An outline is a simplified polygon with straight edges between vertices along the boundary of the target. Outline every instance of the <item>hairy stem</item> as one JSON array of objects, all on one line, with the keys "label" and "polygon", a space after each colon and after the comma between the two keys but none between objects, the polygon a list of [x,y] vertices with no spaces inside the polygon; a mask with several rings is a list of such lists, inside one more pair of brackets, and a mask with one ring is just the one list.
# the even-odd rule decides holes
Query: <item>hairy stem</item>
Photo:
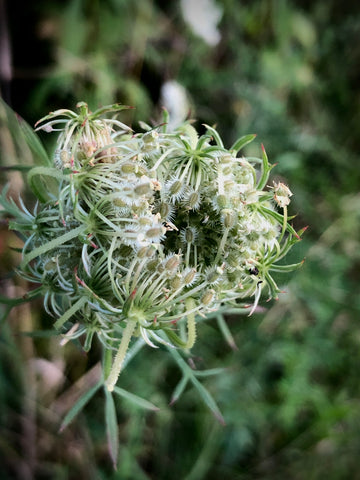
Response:
[{"label": "hairy stem", "polygon": [[118,351],[115,356],[111,370],[109,375],[105,382],[108,391],[113,391],[115,385],[119,377],[124,359],[133,333],[137,322],[133,320],[129,320],[124,330],[123,334]]}]

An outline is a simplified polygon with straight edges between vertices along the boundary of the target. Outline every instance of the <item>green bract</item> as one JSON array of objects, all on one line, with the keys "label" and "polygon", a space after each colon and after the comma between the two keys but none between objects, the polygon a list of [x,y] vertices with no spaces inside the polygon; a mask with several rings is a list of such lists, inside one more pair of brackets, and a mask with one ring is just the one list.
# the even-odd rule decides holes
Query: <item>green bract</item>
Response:
[{"label": "green bract", "polygon": [[[109,391],[114,387],[132,336],[140,336],[153,348],[157,344],[190,349],[196,340],[196,317],[223,309],[245,308],[244,300],[253,298],[250,313],[254,312],[263,290],[271,298],[277,298],[278,288],[270,272],[290,271],[298,265],[276,265],[300,237],[288,223],[287,208],[292,191],[281,183],[265,190],[271,168],[264,149],[261,159],[246,160],[237,153],[256,136],[250,135],[241,138],[229,149],[225,148],[217,130],[205,125],[206,133],[200,136],[189,121],[169,133],[165,123],[154,128],[142,123],[143,133],[135,133],[115,117],[126,106],[114,105],[90,113],[85,103],[79,103],[79,114],[68,110],[57,110],[38,122],[37,129],[59,132],[53,167],[43,166],[33,168],[29,173],[29,183],[39,201],[32,214],[24,207],[19,209],[2,194],[2,205],[15,217],[9,227],[21,232],[24,238],[23,257],[18,271],[21,275],[32,282],[39,283],[47,311],[56,317],[55,326],[69,338],[84,337],[84,348],[88,351],[95,333],[106,349],[118,350],[106,382]],[[187,331],[181,327],[185,320]]]}]

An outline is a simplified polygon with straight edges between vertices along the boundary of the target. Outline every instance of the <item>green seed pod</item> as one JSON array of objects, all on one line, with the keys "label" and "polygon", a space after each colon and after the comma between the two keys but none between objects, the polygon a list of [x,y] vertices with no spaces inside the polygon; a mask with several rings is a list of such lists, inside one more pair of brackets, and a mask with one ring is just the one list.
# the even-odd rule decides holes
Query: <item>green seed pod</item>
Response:
[{"label": "green seed pod", "polygon": [[183,188],[183,185],[181,181],[179,180],[177,180],[173,182],[169,190],[170,195],[173,196],[179,194]]},{"label": "green seed pod", "polygon": [[200,194],[197,192],[193,192],[187,197],[186,202],[186,207],[191,210],[199,208],[200,204]]},{"label": "green seed pod", "polygon": [[216,283],[223,273],[223,269],[220,267],[215,268],[217,269],[211,269],[208,273],[206,279],[209,284],[213,284]]},{"label": "green seed pod", "polygon": [[178,290],[181,286],[182,282],[182,278],[180,274],[176,274],[171,280],[171,286],[173,290]]},{"label": "green seed pod", "polygon": [[215,290],[211,289],[208,289],[201,298],[201,303],[206,306],[207,306],[213,301],[215,294]]},{"label": "green seed pod", "polygon": [[219,207],[223,209],[227,207],[228,203],[228,199],[226,195],[221,194],[216,197],[216,202]]},{"label": "green seed pod", "polygon": [[60,158],[63,168],[70,168],[71,166],[70,158],[69,157],[69,153],[65,150],[61,150],[60,154]]},{"label": "green seed pod", "polygon": [[174,270],[179,266],[180,262],[180,256],[178,255],[174,255],[167,260],[165,264],[165,268],[168,270]]},{"label": "green seed pod", "polygon": [[135,193],[140,196],[143,195],[147,195],[152,192],[151,185],[150,187],[150,183],[142,183],[144,184],[137,185],[134,189]]},{"label": "green seed pod", "polygon": [[236,223],[237,217],[236,213],[234,210],[230,209],[223,209],[221,213],[222,215],[222,219],[224,226],[226,229],[230,229],[234,227]]},{"label": "green seed pod", "polygon": [[147,256],[148,256],[148,252],[149,248],[148,246],[143,246],[145,247],[141,247],[137,252],[137,257],[139,258],[143,258]]},{"label": "green seed pod", "polygon": [[171,206],[167,203],[162,201],[159,207],[159,213],[161,218],[165,220],[166,218],[167,220],[169,216],[173,210]]},{"label": "green seed pod", "polygon": [[135,173],[137,165],[133,163],[125,163],[121,165],[121,169],[122,173],[127,174]]},{"label": "green seed pod", "polygon": [[123,200],[119,198],[116,198],[113,200],[113,204],[118,207],[126,207],[127,205],[127,203]]},{"label": "green seed pod", "polygon": [[230,154],[225,154],[220,157],[220,163],[223,164],[228,164],[232,162],[233,158]]},{"label": "green seed pod", "polygon": [[151,260],[146,264],[148,271],[152,272],[156,270],[159,264],[157,259],[152,259],[154,260]]},{"label": "green seed pod", "polygon": [[185,231],[184,232],[184,239],[186,243],[190,244],[194,244],[195,241],[197,237],[197,232],[195,228],[193,227],[186,227]]},{"label": "green seed pod", "polygon": [[165,234],[166,230],[161,224],[160,226],[156,226],[148,229],[146,232],[146,237],[152,239],[159,237],[159,238]]},{"label": "green seed pod", "polygon": [[151,218],[145,217],[139,217],[137,221],[140,226],[148,226],[152,225],[153,221]]},{"label": "green seed pod", "polygon": [[192,269],[185,275],[183,280],[185,285],[188,285],[192,283],[195,277],[197,272],[196,269]]}]

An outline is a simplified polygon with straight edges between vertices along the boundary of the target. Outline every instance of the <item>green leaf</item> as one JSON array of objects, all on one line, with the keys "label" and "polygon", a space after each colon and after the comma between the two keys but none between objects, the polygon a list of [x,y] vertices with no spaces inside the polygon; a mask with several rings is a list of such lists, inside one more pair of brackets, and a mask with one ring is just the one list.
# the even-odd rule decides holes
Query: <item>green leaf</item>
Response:
[{"label": "green leaf", "polygon": [[27,144],[29,147],[35,159],[35,163],[39,163],[41,164],[51,166],[52,162],[48,155],[39,138],[31,127],[20,117],[18,117],[19,125]]},{"label": "green leaf", "polygon": [[73,420],[76,416],[85,406],[95,394],[100,387],[104,383],[101,381],[96,384],[77,400],[77,401],[69,411],[64,418],[61,424],[60,428],[60,432],[62,432]]},{"label": "green leaf", "polygon": [[181,379],[176,386],[171,397],[170,404],[169,402],[170,406],[174,404],[180,397],[184,391],[189,380],[189,376],[187,375],[183,375]]},{"label": "green leaf", "polygon": [[108,445],[110,456],[112,460],[114,469],[117,470],[117,465],[119,445],[119,435],[117,419],[115,406],[113,397],[111,393],[105,388],[105,417]]},{"label": "green leaf", "polygon": [[222,148],[224,147],[220,134],[216,131],[216,129],[206,124],[204,124],[207,130],[212,136],[217,145]]},{"label": "green leaf", "polygon": [[[168,348],[168,350],[182,371],[185,378],[189,379],[198,391],[202,399],[217,419],[222,425],[226,425],[224,419],[215,401],[211,395],[203,385],[199,381],[195,376],[195,372],[191,369],[180,355],[178,351],[172,348]],[[178,386],[178,390],[182,393],[181,389],[186,388],[183,384],[186,380],[182,380]]]},{"label": "green leaf", "polygon": [[231,147],[229,150],[233,153],[236,154],[243,148],[248,144],[252,142],[256,137],[258,135],[254,134],[249,134],[239,138]]},{"label": "green leaf", "polygon": [[128,392],[128,391],[117,386],[115,386],[113,391],[130,402],[131,403],[147,410],[155,411],[159,411],[160,409],[153,404],[147,400],[132,393]]},{"label": "green leaf", "polygon": [[113,112],[119,112],[123,110],[133,109],[135,107],[120,104],[116,103],[117,104],[113,104],[101,107],[90,114],[89,117],[90,119],[94,118],[95,119],[102,115],[106,113]]},{"label": "green leaf", "polygon": [[236,350],[238,349],[236,345],[235,341],[229,328],[222,314],[217,314],[216,317],[219,328],[224,338],[230,347],[231,349]]},{"label": "green leaf", "polygon": [[85,296],[84,296],[80,298],[55,322],[54,326],[56,329],[60,329],[66,322],[66,321],[70,319],[72,315],[74,315],[77,311],[81,309],[88,300]]},{"label": "green leaf", "polygon": [[67,242],[81,234],[84,230],[84,226],[80,225],[80,226],[74,229],[67,232],[61,236],[52,240],[47,243],[36,248],[30,252],[24,255],[24,257],[20,265],[20,268],[24,269],[29,262],[38,256],[42,255],[48,251],[53,249]]},{"label": "green leaf", "polygon": [[1,150],[1,154],[5,161],[1,163],[8,163],[19,162],[31,164],[51,165],[51,161],[39,138],[31,127],[18,115],[0,98],[0,114],[1,128],[8,131],[2,137]]},{"label": "green leaf", "polygon": [[212,412],[219,422],[223,425],[225,425],[225,421],[220,410],[219,409],[215,401],[211,395],[208,391],[194,375],[190,379],[196,389],[197,389],[200,396],[204,402]]},{"label": "green leaf", "polygon": [[301,267],[302,267],[303,264],[305,260],[303,260],[300,262],[295,264],[283,265],[277,265],[275,264],[270,267],[270,271],[281,273],[291,272]]},{"label": "green leaf", "polygon": [[257,190],[261,190],[265,187],[269,177],[269,173],[273,167],[275,165],[270,165],[264,146],[262,144],[262,163],[261,176],[257,185]]}]

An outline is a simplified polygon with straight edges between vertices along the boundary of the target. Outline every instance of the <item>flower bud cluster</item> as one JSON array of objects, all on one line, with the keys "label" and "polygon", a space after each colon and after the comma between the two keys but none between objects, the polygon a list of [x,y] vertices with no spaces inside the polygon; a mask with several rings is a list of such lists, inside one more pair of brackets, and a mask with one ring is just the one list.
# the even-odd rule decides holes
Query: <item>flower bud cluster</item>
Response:
[{"label": "flower bud cluster", "polygon": [[57,318],[54,326],[68,331],[72,337],[85,336],[84,348],[90,348],[94,333],[108,349],[121,339],[123,330],[130,321],[134,326],[133,335],[141,335],[150,346],[162,343],[189,348],[193,341],[184,342],[177,332],[177,322],[185,318],[191,319],[219,309],[244,307],[244,301],[254,296],[254,311],[262,290],[266,289],[269,297],[276,298],[279,290],[270,272],[290,271],[292,266],[276,265],[300,237],[288,223],[286,210],[291,192],[284,184],[276,184],[273,189],[265,189],[270,169],[265,152],[262,159],[248,160],[237,155],[250,136],[240,139],[229,149],[225,148],[217,130],[206,125],[206,133],[200,136],[190,121],[168,133],[165,123],[153,128],[143,123],[144,133],[135,133],[127,126],[116,119],[116,114],[125,107],[116,104],[90,113],[85,103],[79,103],[77,112],[57,110],[38,122],[38,129],[60,131],[53,167],[36,168],[31,172],[34,192],[47,187],[47,179],[56,181],[56,188],[48,186],[48,198],[42,198],[33,214],[23,209],[10,227],[20,230],[26,237],[20,271],[24,277],[41,285],[47,311]]}]

